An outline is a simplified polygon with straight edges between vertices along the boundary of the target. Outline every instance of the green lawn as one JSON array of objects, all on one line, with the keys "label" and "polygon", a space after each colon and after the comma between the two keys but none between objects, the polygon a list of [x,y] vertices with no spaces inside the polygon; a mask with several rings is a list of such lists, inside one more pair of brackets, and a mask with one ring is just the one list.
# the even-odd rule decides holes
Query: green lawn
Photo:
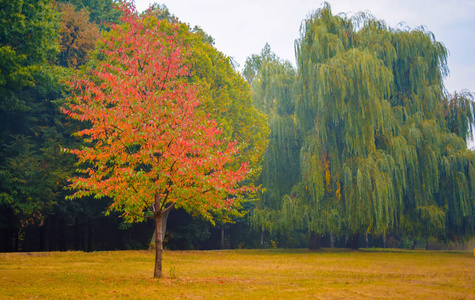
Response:
[{"label": "green lawn", "polygon": [[195,299],[211,298],[228,299],[298,299],[302,298],[339,299],[397,298],[404,299],[475,299],[475,258],[472,252],[388,251],[369,250],[349,251],[340,249],[311,252],[307,250],[276,250],[185,251],[166,251],[164,255],[164,279],[158,280],[152,278],[153,273],[154,253],[146,251],[120,251],[87,253],[77,252],[25,253],[0,253],[0,299],[89,299],[106,298],[161,299],[188,298]]}]

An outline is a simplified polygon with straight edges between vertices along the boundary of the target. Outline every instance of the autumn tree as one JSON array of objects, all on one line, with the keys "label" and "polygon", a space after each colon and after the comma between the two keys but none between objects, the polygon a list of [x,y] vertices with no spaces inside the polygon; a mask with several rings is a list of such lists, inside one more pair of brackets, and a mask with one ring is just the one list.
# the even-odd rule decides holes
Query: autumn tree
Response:
[{"label": "autumn tree", "polygon": [[95,24],[89,22],[89,12],[84,8],[78,12],[72,4],[66,3],[68,4],[60,4],[59,9],[62,14],[60,37],[60,53],[58,57],[59,64],[65,67],[74,68],[84,64],[88,59],[88,55],[94,48],[99,37],[99,30]]},{"label": "autumn tree", "polygon": [[[99,27],[101,31],[107,31],[112,24],[120,24],[121,12],[119,6],[122,1],[120,0],[55,0],[59,5],[64,4],[74,6],[77,10],[80,15],[81,14],[87,12],[89,17],[88,21],[95,23]],[[81,11],[83,13],[79,13]]]},{"label": "autumn tree", "polygon": [[75,92],[70,103],[62,110],[72,118],[90,123],[91,127],[76,133],[90,144],[82,148],[66,150],[77,155],[83,167],[80,172],[84,175],[72,179],[71,187],[78,190],[72,198],[94,195],[98,198],[109,197],[115,199],[108,209],[123,212],[122,217],[129,222],[139,222],[151,217],[155,220],[156,234],[156,260],[154,276],[161,277],[162,253],[163,249],[162,218],[175,206],[199,214],[212,221],[211,212],[215,210],[233,210],[240,201],[235,197],[250,188],[238,186],[239,181],[246,176],[248,169],[245,163],[235,168],[229,168],[238,153],[234,141],[220,139],[216,122],[208,117],[200,108],[200,97],[194,85],[186,83],[189,68],[184,59],[189,53],[189,47],[177,41],[178,25],[172,25],[169,32],[160,31],[155,19],[145,16],[137,18],[132,5],[125,9],[124,26],[114,26],[108,35],[102,39],[104,60],[98,62],[95,70],[90,70],[93,76],[78,79],[73,84]]}]

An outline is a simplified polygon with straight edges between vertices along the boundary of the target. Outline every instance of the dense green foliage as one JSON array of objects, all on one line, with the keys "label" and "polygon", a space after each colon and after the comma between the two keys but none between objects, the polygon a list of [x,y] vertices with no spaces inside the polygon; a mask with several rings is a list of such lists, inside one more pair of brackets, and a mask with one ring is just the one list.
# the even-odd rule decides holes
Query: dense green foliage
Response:
[{"label": "dense green foliage", "polygon": [[[288,96],[295,105],[294,117],[301,140],[299,180],[286,196],[268,194],[278,205],[265,205],[275,211],[262,220],[261,224],[271,223],[286,230],[298,229],[323,235],[355,235],[369,233],[376,234],[398,233],[412,239],[435,237],[455,240],[472,235],[475,223],[474,154],[465,145],[473,120],[473,97],[467,92],[451,96],[445,93],[442,79],[448,72],[446,64],[447,49],[422,27],[412,30],[393,29],[370,15],[362,13],[352,17],[333,15],[328,3],[307,18],[302,25],[300,38],[296,41],[297,75],[293,77],[294,92]],[[254,82],[279,82],[281,74],[275,74],[263,81],[269,71],[262,56],[252,56],[248,61],[249,65],[261,65],[257,68],[246,68],[244,74]],[[268,102],[267,94],[260,84],[253,84],[254,103]],[[295,132],[290,122],[285,127],[288,132]],[[263,187],[272,188],[274,184],[266,182]],[[270,144],[279,141],[277,136]],[[275,161],[268,157],[267,163]],[[277,172],[272,178],[278,178]]]},{"label": "dense green foliage", "polygon": [[248,58],[243,73],[250,84],[251,82],[253,103],[256,108],[268,116],[270,129],[269,146],[264,157],[263,170],[259,182],[265,189],[252,212],[250,219],[251,224],[262,233],[266,230],[272,232],[278,230],[281,223],[276,212],[282,208],[281,203],[281,198],[290,193],[299,176],[299,161],[300,141],[294,112],[295,106],[294,90],[295,70],[289,62],[282,62],[271,50],[267,43],[259,55],[254,55]]},{"label": "dense green foliage", "polygon": [[65,179],[60,160],[55,159],[58,155],[53,146],[59,142],[57,135],[61,135],[55,127],[55,113],[58,107],[53,100],[59,97],[58,79],[65,74],[61,69],[52,65],[58,52],[59,22],[59,15],[48,1],[2,1],[0,5],[2,9],[0,15],[0,112],[0,204],[2,217],[0,227],[8,232],[18,232],[20,226],[44,220],[44,215],[51,211],[61,189],[58,182]]}]

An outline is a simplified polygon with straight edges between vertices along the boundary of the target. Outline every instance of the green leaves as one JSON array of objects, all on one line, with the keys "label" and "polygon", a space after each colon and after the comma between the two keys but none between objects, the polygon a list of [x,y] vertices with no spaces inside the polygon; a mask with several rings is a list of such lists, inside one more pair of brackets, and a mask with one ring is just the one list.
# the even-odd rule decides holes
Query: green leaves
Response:
[{"label": "green leaves", "polygon": [[[282,118],[283,111],[293,111],[302,143],[300,147],[300,166],[292,166],[299,169],[300,177],[289,195],[269,194],[271,201],[280,201],[281,218],[288,220],[287,226],[301,228],[320,233],[333,233],[337,230],[347,233],[361,233],[370,230],[378,234],[401,228],[409,228],[407,234],[418,236],[464,235],[473,231],[475,219],[472,175],[474,154],[466,148],[465,142],[473,124],[473,95],[468,92],[452,95],[445,95],[442,79],[448,72],[446,63],[447,49],[422,27],[414,30],[395,30],[366,13],[361,13],[352,18],[332,14],[329,4],[326,3],[303,22],[300,38],[296,41],[297,75],[288,79],[295,84],[289,96],[282,96],[283,78],[275,66],[279,64],[263,55],[249,58],[245,71],[253,85],[254,104],[269,115],[271,124],[270,151],[279,139],[280,128],[272,124]],[[264,187],[269,188],[279,176],[272,175]],[[284,150],[277,148],[274,158],[283,158]],[[289,102],[294,104],[290,110],[283,109]],[[281,166],[273,175],[286,168]]]}]

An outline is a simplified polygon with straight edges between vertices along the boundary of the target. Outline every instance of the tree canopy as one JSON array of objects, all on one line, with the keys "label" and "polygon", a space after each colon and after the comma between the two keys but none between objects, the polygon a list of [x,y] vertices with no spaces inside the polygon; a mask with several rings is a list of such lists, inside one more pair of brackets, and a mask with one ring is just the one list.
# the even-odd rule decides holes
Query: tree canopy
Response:
[{"label": "tree canopy", "polygon": [[[377,234],[400,230],[415,238],[432,236],[444,239],[455,239],[474,233],[474,193],[472,186],[473,152],[465,147],[473,122],[473,98],[469,92],[452,95],[445,93],[442,79],[447,73],[447,49],[422,27],[414,29],[393,29],[366,12],[349,17],[345,15],[332,15],[330,4],[326,3],[302,23],[300,38],[295,41],[297,72],[286,85],[281,84],[281,73],[273,72],[267,61],[275,61],[275,56],[265,48],[260,56],[254,55],[249,58],[243,73],[252,84],[254,104],[270,114],[272,137],[281,134],[282,128],[273,126],[274,112],[281,105],[292,103],[290,114],[295,122],[283,126],[289,132],[298,132],[300,143],[300,163],[291,167],[299,172],[298,181],[283,195],[278,193],[272,196],[275,212],[266,215],[260,220],[270,228],[301,229],[320,234],[351,235],[370,232]],[[271,190],[280,175],[289,176],[290,172],[281,166],[272,172],[272,181],[264,182],[264,188]],[[267,157],[264,165],[275,163],[289,166],[284,157],[285,150],[279,149],[279,158]],[[293,89],[286,97],[272,97],[268,90],[277,91],[293,84]],[[276,136],[270,143],[269,153],[273,148],[273,142],[280,139]]]}]

